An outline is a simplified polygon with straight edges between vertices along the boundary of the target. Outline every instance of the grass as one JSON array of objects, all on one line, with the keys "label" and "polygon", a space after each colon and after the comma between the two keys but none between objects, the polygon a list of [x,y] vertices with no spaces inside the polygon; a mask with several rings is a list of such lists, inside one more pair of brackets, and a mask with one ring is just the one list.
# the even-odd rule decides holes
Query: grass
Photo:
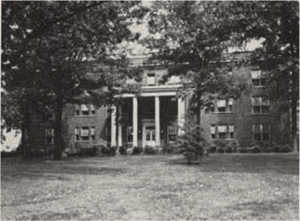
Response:
[{"label": "grass", "polygon": [[88,158],[67,158],[60,162],[35,160],[31,161],[24,161],[20,159],[2,159],[1,166],[1,220],[144,220],[148,219],[159,220],[191,219],[196,220],[226,220],[230,219],[239,220],[275,220],[299,220],[299,157],[295,154],[215,154],[204,158],[200,164],[187,165],[185,159],[179,155],[139,156],[98,157]]}]

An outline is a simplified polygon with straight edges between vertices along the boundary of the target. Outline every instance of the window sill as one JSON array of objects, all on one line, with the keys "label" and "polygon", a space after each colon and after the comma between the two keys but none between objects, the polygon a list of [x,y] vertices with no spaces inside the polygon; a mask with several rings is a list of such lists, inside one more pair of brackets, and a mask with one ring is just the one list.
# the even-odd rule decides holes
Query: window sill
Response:
[{"label": "window sill", "polygon": [[250,113],[253,115],[269,115],[271,113]]},{"label": "window sill", "polygon": [[78,118],[83,117],[83,118],[90,117],[95,117],[95,115],[75,115],[76,119],[78,116]]},{"label": "window sill", "polygon": [[233,114],[235,112],[231,111],[233,112],[210,112],[213,114]]}]

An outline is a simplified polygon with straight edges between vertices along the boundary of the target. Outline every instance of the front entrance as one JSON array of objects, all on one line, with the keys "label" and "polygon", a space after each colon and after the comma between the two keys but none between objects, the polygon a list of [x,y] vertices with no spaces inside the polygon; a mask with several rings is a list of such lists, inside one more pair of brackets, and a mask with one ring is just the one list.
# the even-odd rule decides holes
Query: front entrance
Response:
[{"label": "front entrance", "polygon": [[143,147],[148,146],[156,147],[156,135],[154,119],[144,119],[142,120],[143,124],[143,129],[142,133],[143,133],[142,145]]},{"label": "front entrance", "polygon": [[146,138],[145,141],[145,146],[155,146],[156,142],[155,141],[155,127],[151,126],[149,126],[145,127]]}]

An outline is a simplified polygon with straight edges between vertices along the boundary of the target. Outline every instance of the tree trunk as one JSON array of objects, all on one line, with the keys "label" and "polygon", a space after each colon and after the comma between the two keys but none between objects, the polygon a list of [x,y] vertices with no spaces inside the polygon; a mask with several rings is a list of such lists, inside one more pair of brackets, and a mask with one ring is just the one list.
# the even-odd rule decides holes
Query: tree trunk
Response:
[{"label": "tree trunk", "polygon": [[55,143],[53,159],[56,160],[61,160],[62,158],[62,152],[64,149],[64,142],[62,132],[62,118],[63,108],[63,104],[62,100],[59,99],[56,103],[55,112],[54,138],[54,143]]},{"label": "tree trunk", "polygon": [[298,145],[297,126],[297,113],[298,99],[296,93],[298,93],[297,77],[296,74],[299,74],[294,71],[292,74],[292,92],[291,111],[291,117],[292,123],[291,121],[292,131],[292,143],[293,147],[292,148],[293,152],[298,152]]}]

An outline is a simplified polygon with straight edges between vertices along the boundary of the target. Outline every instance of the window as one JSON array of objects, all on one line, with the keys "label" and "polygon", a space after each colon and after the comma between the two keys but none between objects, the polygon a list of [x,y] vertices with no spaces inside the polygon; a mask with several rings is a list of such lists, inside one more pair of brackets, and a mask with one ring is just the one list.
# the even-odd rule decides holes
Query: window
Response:
[{"label": "window", "polygon": [[91,127],[90,132],[91,136],[91,140],[93,140],[94,142],[95,138],[95,127]]},{"label": "window", "polygon": [[211,139],[216,139],[216,128],[214,124],[212,124],[210,129],[211,133]]},{"label": "window", "polygon": [[80,108],[81,106],[81,115],[87,116],[88,114],[89,116],[89,109],[87,105],[85,104],[81,104]]},{"label": "window", "polygon": [[84,141],[88,141],[89,139],[89,127],[82,127],[81,130],[80,136],[81,134],[81,140]]},{"label": "window", "polygon": [[45,143],[48,144],[53,144],[54,142],[54,129],[52,128],[49,128],[45,129]]},{"label": "window", "polygon": [[229,138],[232,139],[234,138],[234,125],[229,125]]},{"label": "window", "polygon": [[173,142],[171,141],[176,141],[177,129],[177,127],[175,126],[168,126],[168,141],[169,141]]},{"label": "window", "polygon": [[253,140],[256,141],[269,141],[270,139],[270,125],[262,124],[255,124],[252,129],[253,131]]},{"label": "window", "polygon": [[269,113],[269,99],[265,97],[252,97],[252,101],[253,113],[256,114],[264,114]]},{"label": "window", "polygon": [[219,125],[218,128],[218,138],[221,139],[226,139],[227,137],[227,126],[225,125]]},{"label": "window", "polygon": [[133,127],[131,126],[130,125],[127,129],[127,142],[133,142]]},{"label": "window", "polygon": [[95,108],[93,104],[91,104],[90,107],[91,115],[95,115]]},{"label": "window", "polygon": [[82,104],[80,105],[75,104],[75,116],[86,116],[95,115],[95,109],[94,105],[91,104],[91,105]]},{"label": "window", "polygon": [[147,84],[150,85],[155,85],[155,73],[148,73],[147,76]]},{"label": "window", "polygon": [[225,112],[226,110],[226,100],[218,100],[217,103],[218,112]]},{"label": "window", "polygon": [[212,124],[210,128],[211,135],[211,139],[234,139],[234,125],[217,125]]},{"label": "window", "polygon": [[251,71],[252,81],[253,86],[257,87],[258,86],[265,86],[267,82],[267,77],[266,73],[261,72],[261,70],[257,69]]},{"label": "window", "polygon": [[79,141],[80,140],[79,137],[79,129],[77,126],[75,129],[75,141]]},{"label": "window", "polygon": [[230,98],[226,100],[225,99],[221,100],[218,100],[217,103],[217,113],[224,113],[233,112],[233,100],[234,99]]},{"label": "window", "polygon": [[96,137],[96,131],[95,127],[84,127],[78,128],[80,127],[75,127],[75,141],[94,141]]}]

